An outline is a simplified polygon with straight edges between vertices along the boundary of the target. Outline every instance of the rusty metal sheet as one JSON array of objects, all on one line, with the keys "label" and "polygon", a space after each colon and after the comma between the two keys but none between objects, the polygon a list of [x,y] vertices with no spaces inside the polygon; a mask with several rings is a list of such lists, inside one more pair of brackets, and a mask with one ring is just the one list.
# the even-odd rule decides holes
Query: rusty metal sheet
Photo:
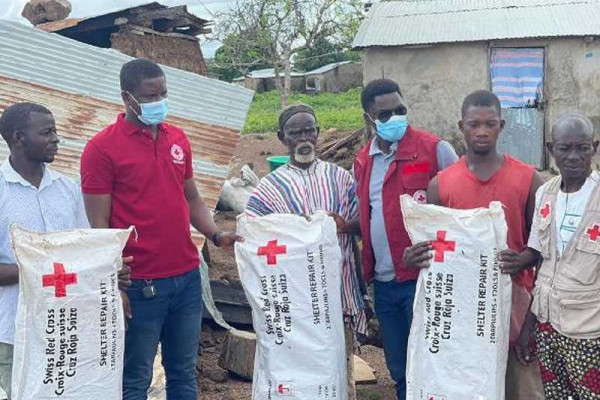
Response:
[{"label": "rusty metal sheet", "polygon": [[[78,110],[68,110],[78,118],[94,118],[106,111],[99,108],[94,110],[93,106],[99,100],[117,104],[121,104],[121,96],[119,76],[122,65],[133,58],[113,50],[95,47],[55,34],[50,33],[15,22],[0,20],[0,52],[3,56],[0,65],[0,75],[66,92],[87,96],[87,101],[80,100],[82,107]],[[253,94],[250,90],[221,81],[167,66],[162,66],[168,81],[170,115],[212,126],[226,127],[238,131],[242,129]],[[55,102],[54,107],[61,107],[61,102]]]}]

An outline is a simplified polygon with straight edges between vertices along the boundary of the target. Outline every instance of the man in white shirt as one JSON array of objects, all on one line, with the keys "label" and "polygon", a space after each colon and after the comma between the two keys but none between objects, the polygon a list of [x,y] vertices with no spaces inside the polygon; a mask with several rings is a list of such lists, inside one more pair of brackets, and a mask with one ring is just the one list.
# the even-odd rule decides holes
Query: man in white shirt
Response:
[{"label": "man in white shirt", "polygon": [[[81,228],[90,228],[79,187],[69,178],[48,168],[45,164],[53,162],[58,150],[59,141],[53,116],[49,110],[40,105],[32,103],[18,103],[7,108],[0,118],[0,133],[10,149],[10,156],[0,165],[0,385],[10,400],[11,384],[14,326],[17,310],[19,273],[12,250],[9,235],[9,227],[13,224],[35,231],[43,232]],[[127,285],[129,269],[120,275],[119,283]]]}]

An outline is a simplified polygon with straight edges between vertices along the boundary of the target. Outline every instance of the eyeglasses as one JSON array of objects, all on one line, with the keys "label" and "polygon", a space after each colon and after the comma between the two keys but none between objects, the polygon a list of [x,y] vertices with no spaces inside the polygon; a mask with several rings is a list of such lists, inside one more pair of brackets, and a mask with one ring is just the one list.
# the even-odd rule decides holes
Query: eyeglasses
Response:
[{"label": "eyeglasses", "polygon": [[406,115],[407,113],[407,108],[403,106],[401,106],[393,110],[385,110],[379,111],[376,115],[376,119],[380,121],[381,122],[385,122],[389,120],[392,116],[397,115]]}]

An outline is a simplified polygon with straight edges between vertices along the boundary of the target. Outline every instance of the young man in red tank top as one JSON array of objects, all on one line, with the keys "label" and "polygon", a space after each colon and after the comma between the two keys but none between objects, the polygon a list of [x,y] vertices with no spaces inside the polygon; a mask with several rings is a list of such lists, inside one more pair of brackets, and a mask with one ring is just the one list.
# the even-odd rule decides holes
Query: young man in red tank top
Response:
[{"label": "young man in red tank top", "polygon": [[[486,207],[493,201],[499,201],[504,205],[508,231],[508,245],[510,250],[500,253],[501,272],[513,275],[513,296],[510,335],[510,351],[506,375],[506,400],[542,400],[543,396],[540,373],[537,364],[523,365],[518,362],[514,349],[516,341],[528,339],[519,336],[530,302],[533,285],[535,260],[518,254],[526,247],[535,207],[535,193],[544,181],[534,168],[508,155],[499,154],[496,145],[505,123],[501,116],[501,105],[497,96],[488,91],[478,91],[466,96],[462,106],[462,120],[457,124],[464,135],[468,153],[454,165],[439,173],[428,185],[427,198],[429,203],[457,209],[468,209]],[[432,256],[430,242],[423,242],[407,248],[404,254],[404,263],[415,268],[427,268]]]}]

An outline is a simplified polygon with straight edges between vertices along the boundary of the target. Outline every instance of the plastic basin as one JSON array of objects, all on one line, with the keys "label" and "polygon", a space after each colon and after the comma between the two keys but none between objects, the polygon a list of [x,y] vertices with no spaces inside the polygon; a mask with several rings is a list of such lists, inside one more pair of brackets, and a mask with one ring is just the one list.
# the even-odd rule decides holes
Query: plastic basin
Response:
[{"label": "plastic basin", "polygon": [[286,156],[272,156],[267,158],[270,167],[270,171],[273,171],[289,162],[289,155],[284,155]]}]

